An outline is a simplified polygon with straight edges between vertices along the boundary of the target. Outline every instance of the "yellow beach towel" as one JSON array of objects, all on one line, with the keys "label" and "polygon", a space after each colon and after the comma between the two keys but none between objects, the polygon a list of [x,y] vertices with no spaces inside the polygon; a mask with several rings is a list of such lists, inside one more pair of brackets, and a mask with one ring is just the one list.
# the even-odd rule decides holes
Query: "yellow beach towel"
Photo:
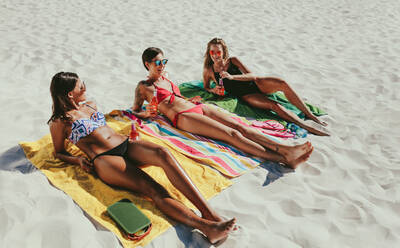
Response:
[{"label": "yellow beach towel", "polygon": [[[174,223],[162,213],[156,207],[152,202],[136,195],[131,192],[111,187],[102,182],[99,178],[85,172],[78,166],[65,163],[53,156],[54,150],[50,134],[35,142],[21,142],[20,144],[29,160],[39,169],[44,173],[53,185],[66,193],[85,211],[94,219],[117,235],[124,247],[134,247],[138,245],[144,246],[157,236],[165,231]],[[148,216],[153,224],[153,228],[149,235],[142,240],[137,242],[131,241],[123,237],[121,231],[107,214],[106,207],[123,198],[129,199]],[[174,150],[169,150],[184,168],[206,199],[210,199],[225,188],[231,185],[231,181],[222,176],[217,172],[206,166],[202,165]],[[149,166],[143,169],[147,173],[168,190],[172,196],[191,208],[195,208],[169,181],[162,169],[154,166]],[[130,122],[120,121],[107,116],[107,124],[113,128],[116,132],[126,135],[130,132]],[[162,141],[158,139],[145,134],[141,134],[141,139],[145,140],[165,146]],[[83,155],[77,147],[70,145],[66,148],[72,155]]]}]

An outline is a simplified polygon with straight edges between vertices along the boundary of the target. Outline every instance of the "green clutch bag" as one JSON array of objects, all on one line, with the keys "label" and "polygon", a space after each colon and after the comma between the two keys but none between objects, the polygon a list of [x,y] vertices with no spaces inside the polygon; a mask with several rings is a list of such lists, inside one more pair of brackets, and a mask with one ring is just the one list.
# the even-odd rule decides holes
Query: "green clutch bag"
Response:
[{"label": "green clutch bag", "polygon": [[107,208],[107,212],[111,217],[123,230],[127,238],[133,240],[139,240],[143,238],[150,232],[151,228],[151,223],[150,219],[139,210],[129,199],[123,199],[111,205]]}]

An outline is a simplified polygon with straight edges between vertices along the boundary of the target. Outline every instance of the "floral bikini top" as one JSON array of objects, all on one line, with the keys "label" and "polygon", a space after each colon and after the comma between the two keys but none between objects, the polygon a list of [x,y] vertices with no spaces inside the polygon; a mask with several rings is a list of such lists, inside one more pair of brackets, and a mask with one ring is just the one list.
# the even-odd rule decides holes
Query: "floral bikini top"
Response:
[{"label": "floral bikini top", "polygon": [[[71,133],[68,138],[72,143],[76,144],[80,139],[85,137],[89,135],[91,133],[98,128],[106,125],[105,117],[104,117],[103,113],[96,111],[91,115],[89,119],[88,118],[84,118],[75,120],[72,124],[71,131]],[[94,108],[87,104],[84,104],[94,110],[96,110]]]}]

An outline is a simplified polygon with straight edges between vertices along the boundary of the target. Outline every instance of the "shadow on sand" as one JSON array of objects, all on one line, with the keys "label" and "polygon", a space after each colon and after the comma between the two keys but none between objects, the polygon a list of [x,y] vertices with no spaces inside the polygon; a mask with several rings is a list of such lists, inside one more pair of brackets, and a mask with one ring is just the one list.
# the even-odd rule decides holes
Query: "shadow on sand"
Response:
[{"label": "shadow on sand", "polygon": [[294,170],[289,168],[286,168],[275,162],[268,161],[264,162],[259,166],[265,169],[269,172],[263,184],[263,186],[266,186],[273,182],[284,175],[284,174],[294,172]]}]

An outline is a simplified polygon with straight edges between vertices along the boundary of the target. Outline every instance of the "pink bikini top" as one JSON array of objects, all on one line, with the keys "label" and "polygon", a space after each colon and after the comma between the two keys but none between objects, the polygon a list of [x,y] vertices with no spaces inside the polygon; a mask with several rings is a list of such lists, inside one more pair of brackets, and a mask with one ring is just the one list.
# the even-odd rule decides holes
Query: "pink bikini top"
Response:
[{"label": "pink bikini top", "polygon": [[172,92],[169,91],[169,90],[162,88],[160,88],[153,84],[157,91],[157,98],[158,104],[166,98],[170,96],[169,103],[171,103],[175,100],[175,96],[182,97],[179,88],[168,79],[163,76],[162,75],[162,79],[167,81],[170,82],[172,88]]}]

